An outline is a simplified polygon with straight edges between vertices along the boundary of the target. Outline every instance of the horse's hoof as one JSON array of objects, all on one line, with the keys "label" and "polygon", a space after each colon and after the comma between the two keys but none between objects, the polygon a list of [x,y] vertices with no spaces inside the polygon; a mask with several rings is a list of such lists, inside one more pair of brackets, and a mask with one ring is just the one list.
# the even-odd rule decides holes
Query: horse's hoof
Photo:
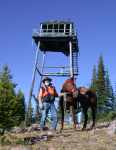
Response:
[{"label": "horse's hoof", "polygon": [[87,129],[84,127],[83,126],[82,131],[85,131]]},{"label": "horse's hoof", "polygon": [[77,128],[73,128],[75,132],[77,129]]},{"label": "horse's hoof", "polygon": [[91,130],[95,129],[95,126],[91,126],[90,129]]},{"label": "horse's hoof", "polygon": [[76,125],[73,125],[73,127],[76,131]]},{"label": "horse's hoof", "polygon": [[59,133],[62,133],[63,129],[61,129],[60,128]]}]

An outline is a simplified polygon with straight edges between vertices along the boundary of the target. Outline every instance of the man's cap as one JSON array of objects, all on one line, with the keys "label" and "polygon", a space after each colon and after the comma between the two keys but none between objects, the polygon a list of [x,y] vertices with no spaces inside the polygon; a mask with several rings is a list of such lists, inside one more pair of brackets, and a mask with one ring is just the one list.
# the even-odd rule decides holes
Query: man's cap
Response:
[{"label": "man's cap", "polygon": [[51,83],[52,79],[48,77],[46,77],[42,80],[43,84],[45,81],[50,81]]}]

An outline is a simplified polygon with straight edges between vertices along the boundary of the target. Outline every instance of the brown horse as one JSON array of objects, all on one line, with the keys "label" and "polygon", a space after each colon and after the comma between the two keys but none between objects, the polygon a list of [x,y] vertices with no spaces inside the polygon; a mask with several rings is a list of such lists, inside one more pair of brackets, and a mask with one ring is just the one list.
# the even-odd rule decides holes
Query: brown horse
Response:
[{"label": "brown horse", "polygon": [[92,117],[92,121],[93,121],[92,125],[90,129],[94,128],[95,126],[96,113],[97,107],[97,98],[96,93],[91,90],[84,87],[79,87],[77,92],[76,95],[77,102],[81,104],[82,109],[84,116],[84,122],[82,130],[86,129],[88,119],[88,115],[87,113],[89,108],[91,108]]},{"label": "brown horse", "polygon": [[73,125],[76,130],[76,118],[75,116],[77,108],[77,101],[73,96],[74,91],[78,90],[76,88],[76,84],[75,86],[73,78],[69,78],[71,79],[67,79],[64,83],[61,90],[60,102],[59,106],[60,104],[61,112],[61,130],[63,130],[64,124],[64,112],[68,110],[69,113],[71,109],[72,111],[72,115],[74,124]]},{"label": "brown horse", "polygon": [[61,121],[61,130],[63,129],[64,123],[64,110],[70,110],[70,107],[72,107],[72,115],[74,124],[74,128],[76,128],[76,119],[75,115],[77,111],[78,107],[77,107],[80,102],[82,109],[84,116],[84,122],[82,130],[86,129],[87,122],[88,118],[88,113],[87,115],[88,108],[91,108],[92,112],[92,118],[93,122],[91,128],[92,129],[95,125],[96,112],[97,106],[97,98],[96,93],[95,93],[91,90],[84,87],[81,87],[77,89],[75,83],[74,85],[74,81],[73,78],[69,78],[71,79],[66,80],[63,85],[62,88],[61,93],[64,93],[64,95],[61,95],[60,100],[61,116],[62,114]]}]

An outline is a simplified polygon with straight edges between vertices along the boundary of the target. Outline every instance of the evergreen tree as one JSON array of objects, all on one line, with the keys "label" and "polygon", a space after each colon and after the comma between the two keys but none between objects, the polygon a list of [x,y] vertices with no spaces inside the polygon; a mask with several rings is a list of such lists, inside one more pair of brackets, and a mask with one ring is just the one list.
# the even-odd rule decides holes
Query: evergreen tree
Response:
[{"label": "evergreen tree", "polygon": [[114,110],[115,100],[114,93],[111,83],[109,76],[108,70],[106,71],[106,75],[105,79],[106,85],[105,84],[106,88],[106,93],[107,99],[106,104],[107,110]]},{"label": "evergreen tree", "polygon": [[115,87],[114,96],[114,110],[116,110],[116,85],[115,83]]},{"label": "evergreen tree", "polygon": [[17,85],[12,82],[12,77],[10,73],[10,71],[7,65],[6,64],[3,68],[2,72],[0,72],[0,129],[2,129],[4,133],[4,130],[9,129],[14,126],[20,124],[21,122],[24,118],[23,116],[22,119],[21,120],[19,116],[24,115],[25,111],[23,110],[25,109],[24,106],[24,95],[23,97],[20,91],[17,95],[15,90],[16,86]]},{"label": "evergreen tree", "polygon": [[15,125],[19,125],[23,120],[24,122],[25,116],[25,100],[24,95],[21,90],[19,90],[16,96],[16,100],[17,100],[16,104],[17,104],[15,111],[17,111],[15,113],[16,119],[17,119],[15,123],[17,124]]},{"label": "evergreen tree", "polygon": [[97,89],[97,77],[96,66],[94,64],[92,77],[90,88],[94,91],[98,90]]},{"label": "evergreen tree", "polygon": [[30,103],[26,111],[25,124],[25,126],[30,126],[33,121],[33,110],[32,103]]},{"label": "evergreen tree", "polygon": [[36,105],[35,114],[34,118],[36,123],[40,121],[40,118],[39,107],[40,106]]},{"label": "evergreen tree", "polygon": [[107,98],[106,93],[106,89],[105,84],[106,86],[105,77],[105,69],[104,65],[103,58],[101,55],[99,58],[98,66],[97,79],[97,83],[96,81],[97,85],[97,90],[98,104],[98,112],[103,112],[104,111],[104,107],[106,102],[106,96]]},{"label": "evergreen tree", "polygon": [[34,123],[38,123],[40,120],[40,113],[39,109],[38,100],[37,98],[34,94],[32,95],[36,103],[36,105],[35,110],[31,110],[31,113],[34,113],[30,116],[33,116],[32,120],[32,124],[34,121]]}]

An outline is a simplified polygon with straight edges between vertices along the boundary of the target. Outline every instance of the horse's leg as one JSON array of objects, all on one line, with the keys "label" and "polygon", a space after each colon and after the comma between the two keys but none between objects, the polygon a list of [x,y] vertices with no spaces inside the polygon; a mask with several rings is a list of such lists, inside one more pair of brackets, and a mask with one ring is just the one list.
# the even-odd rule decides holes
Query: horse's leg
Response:
[{"label": "horse's leg", "polygon": [[92,118],[93,122],[91,126],[91,128],[92,130],[95,126],[96,114],[96,107],[91,107],[92,114]]},{"label": "horse's leg", "polygon": [[61,111],[61,127],[60,131],[62,131],[64,127],[64,108],[62,106]]},{"label": "horse's leg", "polygon": [[61,114],[61,124],[60,133],[63,129],[64,125],[64,110],[63,97],[61,97],[60,102]]},{"label": "horse's leg", "polygon": [[73,105],[72,108],[72,112],[73,122],[73,126],[75,130],[76,128],[76,122],[75,109]]},{"label": "horse's leg", "polygon": [[87,112],[88,108],[84,108],[83,110],[84,118],[84,122],[82,130],[85,130],[87,125],[88,117],[88,116]]}]

